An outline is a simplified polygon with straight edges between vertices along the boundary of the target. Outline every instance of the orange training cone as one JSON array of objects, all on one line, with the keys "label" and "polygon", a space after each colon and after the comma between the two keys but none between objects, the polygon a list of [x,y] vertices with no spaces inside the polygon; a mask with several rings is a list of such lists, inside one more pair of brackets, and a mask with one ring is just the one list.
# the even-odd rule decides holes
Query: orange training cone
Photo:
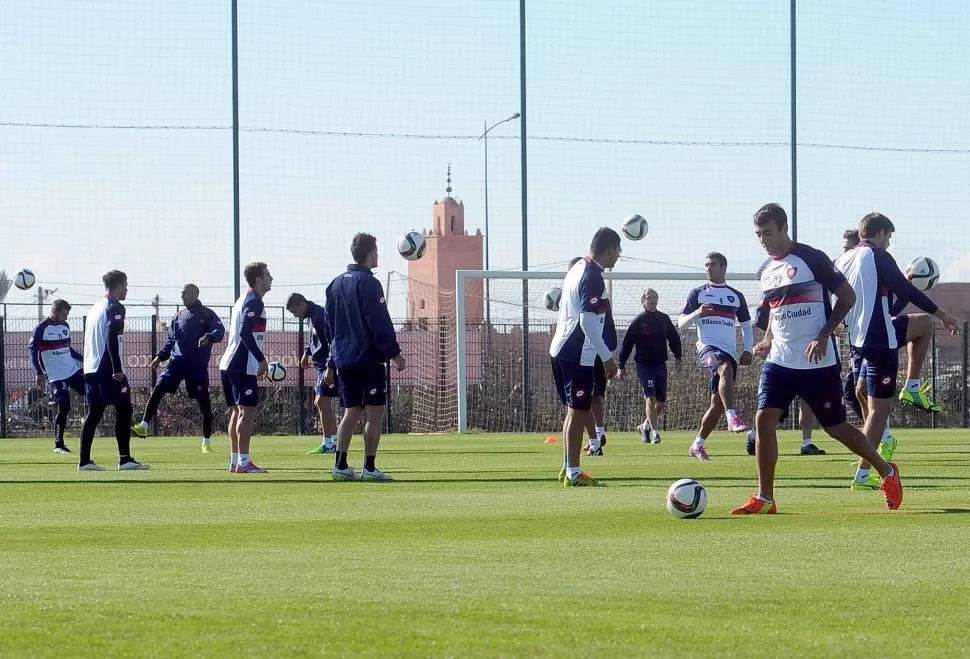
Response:
[{"label": "orange training cone", "polygon": [[548,436],[544,443],[547,444],[556,444],[558,441],[557,437],[552,436]]}]

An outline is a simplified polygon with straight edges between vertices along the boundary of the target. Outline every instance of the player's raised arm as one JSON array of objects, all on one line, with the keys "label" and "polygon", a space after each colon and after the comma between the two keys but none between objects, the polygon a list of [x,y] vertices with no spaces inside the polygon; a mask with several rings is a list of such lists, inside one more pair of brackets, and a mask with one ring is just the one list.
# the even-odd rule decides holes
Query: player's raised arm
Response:
[{"label": "player's raised arm", "polygon": [[951,334],[958,333],[957,321],[945,311],[941,309],[927,296],[910,282],[900,270],[893,257],[884,250],[873,250],[877,272],[886,282],[890,290],[897,298],[897,302],[894,306],[894,311],[897,315],[910,302],[927,313],[936,316]]},{"label": "player's raised arm", "polygon": [[697,289],[691,291],[687,298],[683,309],[678,319],[678,325],[681,330],[686,329],[692,325],[701,314],[701,310],[699,302],[698,293]]}]

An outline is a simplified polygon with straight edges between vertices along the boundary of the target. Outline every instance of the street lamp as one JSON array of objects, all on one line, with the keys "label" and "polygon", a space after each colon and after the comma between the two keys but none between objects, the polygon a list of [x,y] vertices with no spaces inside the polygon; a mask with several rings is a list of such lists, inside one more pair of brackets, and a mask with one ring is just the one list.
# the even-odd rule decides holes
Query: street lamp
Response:
[{"label": "street lamp", "polygon": [[[485,208],[485,271],[490,269],[489,249],[490,237],[489,224],[488,169],[487,138],[488,133],[498,126],[505,123],[519,118],[521,113],[516,113],[496,123],[489,127],[487,121],[483,122],[484,132],[477,138],[484,141],[484,186]],[[490,326],[490,310],[489,287],[489,280],[486,276],[485,281],[485,289],[486,321],[489,328]]]}]

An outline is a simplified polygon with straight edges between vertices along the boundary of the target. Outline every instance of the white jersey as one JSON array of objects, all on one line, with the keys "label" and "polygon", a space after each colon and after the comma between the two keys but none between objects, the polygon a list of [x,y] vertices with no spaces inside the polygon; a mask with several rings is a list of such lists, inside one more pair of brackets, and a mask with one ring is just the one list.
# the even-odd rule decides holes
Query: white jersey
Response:
[{"label": "white jersey", "polygon": [[35,371],[39,374],[43,373],[49,382],[56,382],[66,380],[80,370],[80,355],[71,348],[71,332],[67,323],[59,323],[47,318],[36,327],[28,346],[29,351]]},{"label": "white jersey", "polygon": [[117,300],[106,296],[91,307],[86,317],[84,351],[84,374],[92,374],[111,375],[115,373],[124,373],[124,331],[125,307]]},{"label": "white jersey", "polygon": [[[550,355],[563,361],[588,366],[594,365],[597,358],[608,360],[617,346],[617,335],[603,276],[603,268],[588,256],[571,267],[563,281],[557,328],[550,345]],[[583,312],[596,314],[598,336],[588,337],[579,323]],[[604,350],[602,355],[597,352],[597,344]]]},{"label": "white jersey", "polygon": [[805,354],[809,344],[816,338],[829,319],[832,310],[830,295],[844,283],[845,279],[823,252],[803,244],[795,243],[786,255],[772,258],[765,262],[758,271],[762,295],[757,314],[757,324],[764,329],[770,324],[772,335],[771,349],[766,361],[791,369],[814,369],[832,366],[838,363],[837,346],[833,337],[826,353],[819,363],[811,363]]},{"label": "white jersey", "polygon": [[256,375],[260,364],[265,358],[263,352],[266,322],[265,308],[261,298],[251,289],[237,300],[232,309],[228,345],[220,360],[219,369],[223,371]]},{"label": "white jersey", "polygon": [[[682,315],[688,315],[697,312],[703,306],[708,305],[712,308],[707,311],[702,311],[696,321],[698,338],[696,345],[699,354],[706,347],[715,347],[737,360],[738,356],[737,341],[737,324],[742,323],[749,323],[751,319],[746,300],[740,291],[725,284],[708,283],[692,290],[685,301]],[[750,327],[747,331],[750,336]]]}]

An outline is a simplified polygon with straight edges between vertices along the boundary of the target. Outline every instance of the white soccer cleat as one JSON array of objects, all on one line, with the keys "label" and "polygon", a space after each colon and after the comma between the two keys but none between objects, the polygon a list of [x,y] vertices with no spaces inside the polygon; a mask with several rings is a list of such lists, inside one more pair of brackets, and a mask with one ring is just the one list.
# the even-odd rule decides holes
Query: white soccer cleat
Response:
[{"label": "white soccer cleat", "polygon": [[99,472],[107,471],[107,468],[103,467],[92,462],[86,463],[88,464],[78,466],[78,472],[86,471]]},{"label": "white soccer cleat", "polygon": [[344,469],[333,468],[332,473],[332,477],[334,481],[353,481],[357,480],[357,476],[352,467],[348,467]]},{"label": "white soccer cleat", "polygon": [[383,482],[388,482],[393,481],[392,477],[378,469],[371,470],[364,469],[362,472],[362,481]]},{"label": "white soccer cleat", "polygon": [[119,471],[130,470],[146,470],[150,469],[150,465],[145,463],[140,463],[133,460],[119,465],[118,469]]}]

